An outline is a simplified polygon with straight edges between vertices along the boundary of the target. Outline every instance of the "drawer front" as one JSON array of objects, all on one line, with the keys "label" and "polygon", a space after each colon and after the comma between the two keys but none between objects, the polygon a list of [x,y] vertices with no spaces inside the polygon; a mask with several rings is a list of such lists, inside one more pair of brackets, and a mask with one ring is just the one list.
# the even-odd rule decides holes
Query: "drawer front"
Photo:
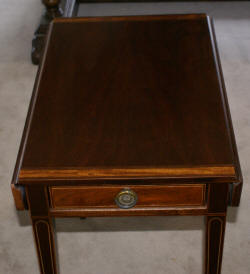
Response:
[{"label": "drawer front", "polygon": [[[205,203],[206,184],[186,184],[184,185],[168,185],[152,186],[148,185],[112,186],[74,186],[70,187],[66,186],[58,187],[50,187],[50,191],[51,207],[56,209],[65,208],[122,208],[129,208],[133,207],[137,208],[142,207],[182,207],[203,206]],[[126,207],[126,203],[127,202],[131,204]]]}]

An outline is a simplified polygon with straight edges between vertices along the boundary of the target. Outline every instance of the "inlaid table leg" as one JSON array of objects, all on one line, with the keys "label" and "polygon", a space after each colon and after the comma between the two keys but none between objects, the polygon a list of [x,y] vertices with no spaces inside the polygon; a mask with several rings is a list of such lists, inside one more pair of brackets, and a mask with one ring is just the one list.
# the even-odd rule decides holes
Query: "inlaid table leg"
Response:
[{"label": "inlaid table leg", "polygon": [[205,273],[208,274],[220,274],[221,272],[221,267],[223,250],[224,238],[225,231],[226,217],[224,216],[208,216],[206,221],[206,248]]},{"label": "inlaid table leg", "polygon": [[47,191],[46,187],[39,186],[37,187],[27,187],[26,191],[27,193],[27,198],[31,217],[33,228],[34,236],[37,252],[39,262],[40,270],[42,274],[57,274],[56,256],[55,251],[54,230],[51,217],[49,215],[49,211]]},{"label": "inlaid table leg", "polygon": [[41,273],[46,274],[56,274],[57,272],[56,267],[55,256],[55,252],[54,239],[53,230],[50,219],[45,219],[39,218],[37,219],[33,218],[32,220],[34,236],[36,245],[39,262],[40,268]]}]

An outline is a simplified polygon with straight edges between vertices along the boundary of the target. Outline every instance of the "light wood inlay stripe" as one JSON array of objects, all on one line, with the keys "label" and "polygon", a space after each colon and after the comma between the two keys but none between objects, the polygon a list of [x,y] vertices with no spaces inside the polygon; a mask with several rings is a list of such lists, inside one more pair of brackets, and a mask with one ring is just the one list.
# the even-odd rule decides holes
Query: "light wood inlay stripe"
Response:
[{"label": "light wood inlay stripe", "polygon": [[54,179],[59,178],[99,178],[127,178],[160,177],[189,177],[193,176],[204,177],[216,177],[235,176],[235,168],[232,166],[218,166],[214,167],[201,167],[179,168],[128,168],[120,169],[122,168],[108,169],[44,169],[39,169],[33,170],[25,169],[21,170],[19,175],[19,179],[25,179],[48,178]]}]

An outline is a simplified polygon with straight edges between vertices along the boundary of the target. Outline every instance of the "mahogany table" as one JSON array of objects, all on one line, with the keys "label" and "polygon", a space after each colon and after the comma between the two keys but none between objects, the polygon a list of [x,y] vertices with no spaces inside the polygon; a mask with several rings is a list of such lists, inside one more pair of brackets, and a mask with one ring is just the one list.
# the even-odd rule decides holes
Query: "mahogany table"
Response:
[{"label": "mahogany table", "polygon": [[133,216],[204,215],[206,220],[205,274],[220,274],[227,207],[239,205],[242,183],[242,179],[233,130],[212,25],[205,14],[189,15],[81,18],[69,19],[57,19],[51,24],[44,54],[35,84],[12,183],[14,198],[18,209],[28,208],[31,216],[41,273],[49,274],[57,272],[52,219],[56,217]]}]

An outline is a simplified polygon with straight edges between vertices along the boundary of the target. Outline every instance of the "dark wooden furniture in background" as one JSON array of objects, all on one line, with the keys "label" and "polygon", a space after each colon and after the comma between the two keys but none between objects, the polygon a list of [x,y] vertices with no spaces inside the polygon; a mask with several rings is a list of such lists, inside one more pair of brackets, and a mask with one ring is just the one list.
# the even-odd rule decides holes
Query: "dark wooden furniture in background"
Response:
[{"label": "dark wooden furniture in background", "polygon": [[32,46],[31,57],[32,63],[38,65],[41,59],[49,26],[50,23],[53,19],[61,17],[71,17],[76,15],[80,1],[81,0],[41,0],[45,7],[45,11],[42,17],[38,27],[35,32],[34,37],[32,41]]},{"label": "dark wooden furniture in background", "polygon": [[12,187],[17,207],[21,209],[27,206],[31,215],[41,272],[46,274],[57,273],[52,221],[56,217],[190,215],[206,215],[206,247],[205,274],[220,274],[227,208],[228,204],[239,205],[242,178],[227,100],[213,31],[209,18],[202,15],[148,16],[56,19],[50,28],[45,50],[36,81],[12,182]]}]

